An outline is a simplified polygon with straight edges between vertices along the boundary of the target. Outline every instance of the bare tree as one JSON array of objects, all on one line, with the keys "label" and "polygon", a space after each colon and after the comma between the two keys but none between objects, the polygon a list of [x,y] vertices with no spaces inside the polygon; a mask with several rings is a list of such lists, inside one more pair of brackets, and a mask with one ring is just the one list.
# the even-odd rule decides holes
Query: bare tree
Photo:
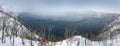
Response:
[{"label": "bare tree", "polygon": [[[4,43],[4,34],[6,26],[6,19],[5,21],[6,17],[2,17],[3,21],[2,33],[2,43]],[[4,15],[3,13],[2,15]]]},{"label": "bare tree", "polygon": [[31,32],[31,46],[33,46],[32,42],[32,38],[33,34]]},{"label": "bare tree", "polygon": [[48,39],[52,40],[51,39],[51,35],[52,25],[50,23],[48,26],[48,32],[49,30],[48,35]]},{"label": "bare tree", "polygon": [[68,36],[68,27],[66,27],[65,30],[64,35],[66,39]]},{"label": "bare tree", "polygon": [[17,24],[15,20],[13,23],[14,25],[12,29],[12,33],[11,33],[13,36],[13,42],[12,46],[14,46],[14,36],[16,36],[16,31],[17,33],[16,26]]},{"label": "bare tree", "polygon": [[77,46],[81,45],[80,44],[80,42],[78,40]]},{"label": "bare tree", "polygon": [[[32,42],[32,38],[33,34],[34,33],[30,32],[31,36],[30,34],[30,40],[31,46],[33,46]],[[29,26],[29,30],[32,30],[30,28]]]},{"label": "bare tree", "polygon": [[[25,33],[23,31],[21,35],[22,39],[22,43],[24,46],[25,43],[23,38],[24,38]],[[21,26],[22,30],[23,30],[22,24]]]}]

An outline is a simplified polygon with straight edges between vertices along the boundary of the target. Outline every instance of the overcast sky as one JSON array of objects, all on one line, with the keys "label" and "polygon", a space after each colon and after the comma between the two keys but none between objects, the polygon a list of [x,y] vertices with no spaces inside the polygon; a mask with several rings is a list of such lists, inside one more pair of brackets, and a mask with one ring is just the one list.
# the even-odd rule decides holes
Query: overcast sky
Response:
[{"label": "overcast sky", "polygon": [[120,0],[4,0],[6,1],[0,0],[0,3],[5,2],[3,4],[5,5],[3,6],[5,9],[9,9],[16,12],[25,12],[40,13],[54,14],[57,13],[55,14],[59,13],[72,12],[90,11],[94,11],[107,12],[116,12],[120,13]]}]

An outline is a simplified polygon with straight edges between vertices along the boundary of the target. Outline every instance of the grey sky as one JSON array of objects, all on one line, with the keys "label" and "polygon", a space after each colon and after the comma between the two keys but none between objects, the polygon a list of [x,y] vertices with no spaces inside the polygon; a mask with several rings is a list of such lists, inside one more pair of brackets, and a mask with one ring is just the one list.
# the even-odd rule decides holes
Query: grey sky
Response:
[{"label": "grey sky", "polygon": [[[108,12],[118,12],[119,14],[120,10],[120,0],[5,0],[4,2],[4,6],[2,6],[6,9],[9,9],[16,12],[26,12],[39,13],[43,13],[47,14],[45,13],[49,14],[50,13],[51,14],[69,12],[74,12],[89,11],[93,11]],[[1,1],[2,3],[2,0]]]}]

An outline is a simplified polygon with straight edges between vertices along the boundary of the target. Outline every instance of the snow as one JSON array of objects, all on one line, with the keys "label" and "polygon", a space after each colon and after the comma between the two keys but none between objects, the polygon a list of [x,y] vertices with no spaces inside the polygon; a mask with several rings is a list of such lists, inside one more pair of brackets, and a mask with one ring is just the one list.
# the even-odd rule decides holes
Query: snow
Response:
[{"label": "snow", "polygon": [[[22,42],[22,38],[18,37],[12,36],[10,40],[10,37],[5,37],[4,40],[5,40],[3,44],[0,39],[0,46],[13,46],[13,37],[14,39],[14,46],[31,46],[31,41],[26,39],[23,39],[25,43],[24,45]],[[39,42],[37,41],[32,41],[33,46],[38,46]]]},{"label": "snow", "polygon": [[[120,46],[119,42],[120,44],[120,39],[109,40],[105,41],[91,41],[80,36],[74,36],[74,37],[61,41],[58,42],[49,42],[47,46],[51,45],[51,43],[52,43],[52,46],[55,46],[53,45],[58,46],[71,46],[69,45],[73,46],[77,46],[79,41],[79,46],[101,46],[105,45],[110,46]],[[2,43],[0,39],[0,46],[12,46],[13,42],[11,41],[13,41],[13,37],[14,37],[14,46],[31,46],[31,41],[27,39],[24,39],[25,44],[22,44],[22,38],[19,37],[12,36],[11,40],[10,37],[5,37],[4,41],[5,39],[5,43]],[[33,46],[38,46],[40,43],[37,41],[32,41]],[[86,39],[86,43],[85,41]]]},{"label": "snow", "polygon": [[[31,40],[28,39],[26,37],[31,37],[31,35],[30,34],[31,32],[23,25],[21,23],[16,20],[15,19],[3,11],[0,12],[0,46],[31,46]],[[38,41],[32,40],[32,44],[33,46],[38,46],[39,43]],[[37,39],[37,38],[41,38],[39,36],[33,33],[33,35]],[[16,31],[17,33],[15,33]],[[24,41],[24,44],[23,44]],[[4,32],[4,33],[3,32]],[[13,41],[14,41],[14,42]],[[14,43],[14,44],[13,44]]]},{"label": "snow", "polygon": [[[102,45],[111,46],[120,46],[120,39],[109,40],[103,41],[91,41],[80,36],[75,36],[73,37],[62,41],[56,42],[52,42],[57,46],[77,46],[79,42],[79,46],[104,46]],[[51,45],[51,41],[50,44],[48,45]]]}]

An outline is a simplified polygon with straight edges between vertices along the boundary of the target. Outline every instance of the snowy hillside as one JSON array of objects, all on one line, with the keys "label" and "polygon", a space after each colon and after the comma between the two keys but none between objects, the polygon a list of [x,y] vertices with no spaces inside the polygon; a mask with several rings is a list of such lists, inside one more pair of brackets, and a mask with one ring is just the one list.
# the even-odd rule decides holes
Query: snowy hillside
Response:
[{"label": "snowy hillside", "polygon": [[80,36],[75,36],[71,38],[69,38],[69,39],[57,42],[52,42],[51,44],[51,41],[49,45],[52,45],[55,46],[53,45],[58,46],[120,46],[120,38],[111,40],[97,41],[91,41],[87,39]]},{"label": "snowy hillside", "polygon": [[114,21],[110,23],[106,26],[98,37],[98,38],[103,39],[113,39],[118,37],[119,38],[120,38],[120,37],[117,36],[119,36],[120,32],[120,16],[118,16]]},{"label": "snowy hillside", "polygon": [[[92,38],[92,40],[90,40],[86,38],[79,36],[73,36],[73,37],[62,41],[56,42],[50,42],[49,46],[50,45],[63,46],[120,46],[120,15],[118,14],[101,14],[101,16],[99,16],[99,17],[104,19],[107,23],[107,25],[103,30],[98,36]],[[93,40],[95,41],[92,41]]]},{"label": "snowy hillside", "polygon": [[[18,37],[14,36],[10,36],[12,37],[9,36],[8,37],[4,37],[4,43],[1,42],[3,40],[0,39],[0,46],[31,46],[31,41],[27,39],[23,39],[17,36]],[[32,46],[36,46],[41,45],[41,43],[40,45],[38,41],[32,41]]]},{"label": "snowy hillside", "polygon": [[[0,46],[30,46],[32,42],[33,46],[37,46],[38,42],[34,40],[40,39],[42,39],[38,37],[40,36],[35,35],[37,34],[32,33],[27,29],[23,26],[25,25],[23,25],[16,20],[18,19],[14,19],[16,18],[11,16],[13,15],[7,12],[3,12],[5,11],[0,10]],[[29,40],[31,39],[34,41]]]}]

